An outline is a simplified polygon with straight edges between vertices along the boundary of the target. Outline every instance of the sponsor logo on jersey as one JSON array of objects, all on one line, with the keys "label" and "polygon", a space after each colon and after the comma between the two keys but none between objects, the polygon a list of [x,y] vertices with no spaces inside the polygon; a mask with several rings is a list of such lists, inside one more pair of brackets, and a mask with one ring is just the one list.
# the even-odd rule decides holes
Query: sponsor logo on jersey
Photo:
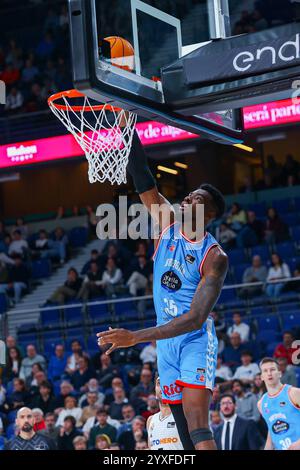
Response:
[{"label": "sponsor logo on jersey", "polygon": [[195,257],[191,255],[187,254],[189,255],[186,255],[185,259],[188,263],[193,264],[195,260]]},{"label": "sponsor logo on jersey", "polygon": [[205,381],[205,376],[206,372],[205,368],[197,368],[197,371],[196,380],[202,383],[206,382]]},{"label": "sponsor logo on jersey", "polygon": [[168,422],[167,424],[167,428],[174,428],[176,424],[175,422]]},{"label": "sponsor logo on jersey", "polygon": [[154,446],[152,445],[169,444],[174,444],[178,442],[178,438],[176,437],[169,437],[167,438],[155,439],[151,441],[151,445]]},{"label": "sponsor logo on jersey", "polygon": [[184,265],[180,263],[177,259],[169,258],[168,258],[165,263],[165,267],[173,268],[177,270],[183,275],[185,274],[185,269]]},{"label": "sponsor logo on jersey", "polygon": [[166,396],[171,397],[175,395],[177,395],[181,393],[183,387],[177,384],[169,384],[171,385],[166,386],[168,385],[163,386],[163,391]]},{"label": "sponsor logo on jersey", "polygon": [[286,405],[286,403],[287,402],[284,401],[280,402],[279,406],[280,404],[280,407],[282,407]]},{"label": "sponsor logo on jersey", "polygon": [[162,287],[169,291],[177,291],[182,287],[182,283],[180,279],[177,274],[172,271],[167,271],[162,275],[161,279],[161,283]]},{"label": "sponsor logo on jersey", "polygon": [[289,429],[290,426],[289,425],[287,422],[281,420],[277,420],[272,426],[272,429],[275,434],[282,434],[286,433]]},{"label": "sponsor logo on jersey", "polygon": [[283,419],[287,419],[286,415],[283,413],[276,413],[272,415],[271,415],[269,419],[269,421],[271,421]]},{"label": "sponsor logo on jersey", "polygon": [[169,251],[173,252],[175,249],[175,245],[170,245],[169,247]]}]

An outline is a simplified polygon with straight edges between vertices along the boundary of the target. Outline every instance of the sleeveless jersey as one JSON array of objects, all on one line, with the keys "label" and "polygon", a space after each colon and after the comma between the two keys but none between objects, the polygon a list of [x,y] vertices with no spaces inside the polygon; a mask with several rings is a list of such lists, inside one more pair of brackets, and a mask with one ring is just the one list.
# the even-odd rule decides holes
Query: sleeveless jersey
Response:
[{"label": "sleeveless jersey", "polygon": [[202,271],[202,267],[206,257],[211,248],[220,245],[211,234],[207,233],[201,241],[194,242],[186,238],[181,232],[179,223],[176,222],[163,231],[153,256],[154,263],[153,276],[153,288],[154,302],[158,325],[165,324],[174,318],[183,314],[189,311],[193,297],[201,279]]},{"label": "sleeveless jersey", "polygon": [[267,424],[274,447],[277,450],[287,450],[289,446],[300,438],[300,409],[295,406],[292,402],[289,395],[289,391],[292,387],[285,384],[281,391],[276,396],[271,396],[267,393],[264,394],[262,398],[261,407],[262,415]]},{"label": "sleeveless jersey", "polygon": [[181,442],[179,436],[174,417],[173,417],[172,413],[168,416],[162,419],[161,416],[160,412],[152,415],[148,431],[150,450],[184,450]]}]

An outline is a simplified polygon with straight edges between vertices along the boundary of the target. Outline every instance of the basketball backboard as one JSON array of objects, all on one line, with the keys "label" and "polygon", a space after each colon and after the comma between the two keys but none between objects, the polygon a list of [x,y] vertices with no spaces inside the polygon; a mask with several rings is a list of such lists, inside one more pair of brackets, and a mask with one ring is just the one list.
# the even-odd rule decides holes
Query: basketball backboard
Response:
[{"label": "basketball backboard", "polygon": [[[227,0],[69,0],[69,8],[73,65],[73,79],[75,88],[97,101],[110,103],[132,111],[145,118],[168,123],[220,142],[232,144],[241,142],[241,132],[239,128],[239,112],[227,109],[207,114],[188,116],[175,111],[166,105],[161,83],[161,69],[171,64],[185,55],[214,39],[224,38],[230,35],[230,20]],[[130,42],[134,49],[134,58],[128,58],[129,67],[116,66],[117,61],[111,57],[111,50],[105,38],[113,36],[121,37]]]}]

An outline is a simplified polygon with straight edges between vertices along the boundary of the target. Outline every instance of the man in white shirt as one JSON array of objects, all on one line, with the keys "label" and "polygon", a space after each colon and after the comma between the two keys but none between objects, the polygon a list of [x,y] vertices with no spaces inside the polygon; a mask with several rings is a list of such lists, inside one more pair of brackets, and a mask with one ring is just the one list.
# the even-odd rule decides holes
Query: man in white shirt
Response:
[{"label": "man in white shirt", "polygon": [[240,334],[241,339],[242,343],[248,342],[249,340],[250,328],[247,324],[242,322],[241,314],[239,312],[235,312],[233,315],[233,325],[227,329],[227,335],[230,337],[232,333],[237,332]]},{"label": "man in white shirt", "polygon": [[17,254],[22,256],[22,258],[28,249],[28,244],[26,240],[22,239],[21,231],[19,230],[15,230],[12,235],[13,240],[10,244],[8,250],[9,257],[10,256]]},{"label": "man in white shirt", "polygon": [[254,381],[255,375],[260,373],[259,367],[256,363],[252,362],[253,358],[251,352],[249,351],[244,351],[241,355],[241,359],[242,365],[237,368],[233,378],[241,380],[244,384],[248,384]]},{"label": "man in white shirt", "polygon": [[223,379],[226,383],[226,381],[230,381],[232,378],[232,373],[231,369],[227,366],[223,364],[223,363],[221,355],[218,355],[217,362],[217,366],[215,374],[215,377],[218,378]]},{"label": "man in white shirt", "polygon": [[156,345],[156,341],[152,341],[151,343],[144,347],[140,355],[140,358],[143,362],[143,364],[148,363],[150,363],[155,364],[157,359]]}]

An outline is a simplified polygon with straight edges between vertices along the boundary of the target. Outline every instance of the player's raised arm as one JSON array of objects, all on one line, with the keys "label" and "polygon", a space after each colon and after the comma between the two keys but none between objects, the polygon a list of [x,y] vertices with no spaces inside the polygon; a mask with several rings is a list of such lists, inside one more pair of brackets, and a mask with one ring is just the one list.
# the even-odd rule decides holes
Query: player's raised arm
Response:
[{"label": "player's raised arm", "polygon": [[146,153],[136,131],[134,132],[133,141],[127,169],[133,179],[134,185],[143,203],[161,230],[172,223],[174,219],[174,211],[169,201],[160,194],[157,188],[155,179],[152,174],[148,165]]},{"label": "player's raised arm", "polygon": [[209,252],[203,266],[202,277],[193,299],[190,310],[186,313],[161,326],[149,328],[134,332],[122,329],[117,329],[96,334],[99,338],[98,342],[101,346],[105,344],[112,344],[111,348],[107,351],[108,354],[117,348],[133,346],[138,343],[164,339],[178,336],[185,333],[201,329],[209,314],[212,310],[220,295],[227,272],[228,268],[228,259],[226,254],[222,251],[220,247],[214,247]]}]

